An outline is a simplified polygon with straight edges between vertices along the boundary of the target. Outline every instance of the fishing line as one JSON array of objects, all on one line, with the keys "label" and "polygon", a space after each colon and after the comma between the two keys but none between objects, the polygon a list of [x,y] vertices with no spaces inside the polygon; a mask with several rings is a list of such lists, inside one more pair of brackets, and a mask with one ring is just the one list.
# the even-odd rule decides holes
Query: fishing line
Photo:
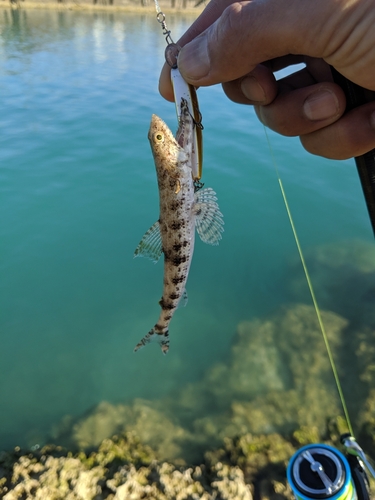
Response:
[{"label": "fishing line", "polygon": [[287,198],[280,175],[278,167],[275,159],[266,127],[264,125],[264,129],[268,145],[272,159],[282,196],[294,237],[308,286],[320,328],[324,341],[331,367],[334,377],[340,400],[348,428],[349,432],[354,435],[346,403],[337,370],[334,360],[321,314],[316,298],[314,290],[302,250]]}]

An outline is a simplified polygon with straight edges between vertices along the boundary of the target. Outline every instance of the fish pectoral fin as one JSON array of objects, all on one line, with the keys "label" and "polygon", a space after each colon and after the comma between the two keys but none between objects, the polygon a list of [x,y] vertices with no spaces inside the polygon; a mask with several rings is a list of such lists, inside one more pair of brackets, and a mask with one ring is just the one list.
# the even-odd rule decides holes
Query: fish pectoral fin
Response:
[{"label": "fish pectoral fin", "polygon": [[222,237],[223,228],[224,222],[222,213],[220,212],[215,191],[210,188],[206,188],[200,190],[195,193],[195,202],[194,209],[196,229],[202,241],[212,245],[217,245]]},{"label": "fish pectoral fin", "polygon": [[134,257],[139,257],[139,256],[148,258],[155,263],[158,261],[162,253],[162,246],[159,221],[156,221],[146,232],[142,238],[136,249],[134,253]]}]

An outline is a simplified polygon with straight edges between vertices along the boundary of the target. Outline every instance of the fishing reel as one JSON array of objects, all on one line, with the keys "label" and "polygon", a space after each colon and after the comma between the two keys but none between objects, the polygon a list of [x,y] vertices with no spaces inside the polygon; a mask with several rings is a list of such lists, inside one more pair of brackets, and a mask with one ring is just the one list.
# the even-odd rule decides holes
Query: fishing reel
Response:
[{"label": "fishing reel", "polygon": [[359,445],[350,434],[341,435],[341,441],[345,449],[345,455],[332,446],[321,444],[313,444],[305,446],[296,452],[291,459],[287,468],[287,479],[297,500],[327,499],[332,500],[370,500],[369,483],[366,470],[375,478],[375,472]]}]

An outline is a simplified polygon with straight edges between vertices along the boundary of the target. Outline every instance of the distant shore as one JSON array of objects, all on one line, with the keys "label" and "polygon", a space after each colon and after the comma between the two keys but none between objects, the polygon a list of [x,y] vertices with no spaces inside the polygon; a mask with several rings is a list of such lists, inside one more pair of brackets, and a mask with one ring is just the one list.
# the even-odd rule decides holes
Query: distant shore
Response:
[{"label": "distant shore", "polygon": [[[137,1],[125,0],[29,0],[0,0],[0,8],[11,9],[42,9],[65,10],[79,10],[115,12],[127,12],[155,14],[155,8],[153,0],[139,0]],[[168,0],[170,1],[160,0],[159,4],[163,12],[168,13],[172,12],[191,15],[192,14],[198,15],[203,9],[207,1],[196,7],[197,0]]]}]

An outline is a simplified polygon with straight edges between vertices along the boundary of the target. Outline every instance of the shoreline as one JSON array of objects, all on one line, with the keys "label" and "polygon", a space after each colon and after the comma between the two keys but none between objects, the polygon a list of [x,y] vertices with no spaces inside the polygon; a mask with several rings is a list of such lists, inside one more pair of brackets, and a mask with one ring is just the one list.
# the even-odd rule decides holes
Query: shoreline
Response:
[{"label": "shoreline", "polygon": [[[42,1],[25,0],[21,1],[15,1],[14,4],[4,0],[0,2],[0,8],[6,10],[38,10],[43,9],[47,10],[62,11],[113,12],[138,13],[156,16],[155,7],[153,3],[144,6],[133,3],[127,2],[116,4],[103,3],[97,4],[90,3],[86,1],[66,1],[62,2],[46,0]],[[169,2],[159,2],[162,11],[167,14],[174,14],[193,15],[198,16],[204,8],[205,4],[195,7],[192,5],[196,2],[189,2],[192,4],[184,8],[180,5],[171,7]]]}]

